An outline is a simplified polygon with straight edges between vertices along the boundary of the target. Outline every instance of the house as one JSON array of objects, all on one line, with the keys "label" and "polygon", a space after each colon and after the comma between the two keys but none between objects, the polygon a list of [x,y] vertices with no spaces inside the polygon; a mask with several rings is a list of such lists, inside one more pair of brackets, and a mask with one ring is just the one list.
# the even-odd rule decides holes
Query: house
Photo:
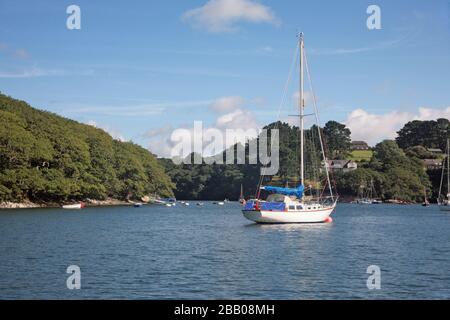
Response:
[{"label": "house", "polygon": [[443,159],[422,159],[423,163],[427,170],[438,170],[442,168]]},{"label": "house", "polygon": [[351,144],[351,150],[369,150],[369,148],[368,144],[364,141],[352,141]]},{"label": "house", "polygon": [[357,163],[351,160],[327,160],[327,167],[332,171],[338,171],[347,172],[352,171],[357,169]]},{"label": "house", "polygon": [[427,148],[427,151],[431,153],[436,154],[438,155],[443,153],[441,149],[435,148]]}]

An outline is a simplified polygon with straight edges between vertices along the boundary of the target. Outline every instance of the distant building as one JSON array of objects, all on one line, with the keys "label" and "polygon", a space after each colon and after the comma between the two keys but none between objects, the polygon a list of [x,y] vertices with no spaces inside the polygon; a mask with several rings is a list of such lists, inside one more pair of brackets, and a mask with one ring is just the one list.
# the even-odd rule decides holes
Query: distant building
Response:
[{"label": "distant building", "polygon": [[358,166],[357,163],[351,160],[327,160],[327,167],[332,171],[338,171],[347,172],[351,171],[356,170]]},{"label": "distant building", "polygon": [[354,150],[369,150],[369,148],[368,144],[364,141],[352,141],[351,144],[351,149]]},{"label": "distant building", "polygon": [[442,168],[442,164],[443,160],[441,159],[422,159],[423,163],[427,170],[438,170]]},{"label": "distant building", "polygon": [[428,151],[434,154],[441,154],[443,153],[441,149],[435,148],[427,148],[427,152]]}]

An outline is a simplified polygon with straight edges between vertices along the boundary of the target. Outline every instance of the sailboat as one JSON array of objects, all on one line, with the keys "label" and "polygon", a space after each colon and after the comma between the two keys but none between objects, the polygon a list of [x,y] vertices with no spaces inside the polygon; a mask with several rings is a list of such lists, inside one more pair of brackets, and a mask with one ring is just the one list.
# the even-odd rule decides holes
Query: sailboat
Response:
[{"label": "sailboat", "polygon": [[422,204],[422,206],[429,206],[429,202],[427,198],[427,194],[425,186],[424,189],[424,200]]},{"label": "sailboat", "polygon": [[[313,102],[322,158],[322,164],[325,170],[326,178],[326,183],[329,189],[329,196],[325,196],[323,191],[317,197],[309,196],[304,196],[306,183],[305,178],[305,150],[304,118],[309,114],[305,114],[304,87],[304,69],[306,61],[306,70],[309,77],[309,70],[305,52],[303,32],[298,35],[299,66],[300,65],[299,97],[298,101],[300,129],[299,135],[300,141],[300,182],[296,188],[282,187],[263,185],[262,177],[258,186],[256,198],[248,201],[242,211],[245,218],[256,223],[318,223],[331,222],[332,220],[330,216],[335,208],[337,203],[337,198],[333,195],[325,152],[321,134],[315,99],[313,94]],[[261,199],[261,191],[269,193],[268,197],[264,200]],[[312,192],[312,186],[308,186]]]},{"label": "sailboat", "polygon": [[[447,139],[446,152],[446,157],[443,163],[442,168],[441,179],[438,200],[438,204],[441,211],[450,211],[450,146],[449,139]],[[447,182],[446,195],[443,194],[444,190],[443,186],[445,167],[447,170]],[[446,162],[446,167],[445,165]]]},{"label": "sailboat", "polygon": [[372,178],[370,182],[370,186],[368,189],[367,193],[365,194],[363,190],[364,190],[364,185],[360,185],[360,193],[364,196],[359,197],[355,202],[359,204],[378,204],[382,203],[382,201],[376,198],[376,193],[373,180]]}]

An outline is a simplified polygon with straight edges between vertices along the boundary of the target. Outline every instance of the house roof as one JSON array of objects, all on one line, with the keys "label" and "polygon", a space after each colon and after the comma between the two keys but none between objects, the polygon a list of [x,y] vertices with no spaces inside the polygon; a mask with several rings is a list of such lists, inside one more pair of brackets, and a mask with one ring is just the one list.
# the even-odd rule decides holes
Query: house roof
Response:
[{"label": "house roof", "polygon": [[357,163],[351,160],[343,160],[337,159],[339,160],[327,160],[328,167],[337,168],[343,168],[350,165],[354,165]]},{"label": "house roof", "polygon": [[425,165],[430,166],[441,166],[442,164],[442,160],[440,159],[424,159],[422,160]]}]

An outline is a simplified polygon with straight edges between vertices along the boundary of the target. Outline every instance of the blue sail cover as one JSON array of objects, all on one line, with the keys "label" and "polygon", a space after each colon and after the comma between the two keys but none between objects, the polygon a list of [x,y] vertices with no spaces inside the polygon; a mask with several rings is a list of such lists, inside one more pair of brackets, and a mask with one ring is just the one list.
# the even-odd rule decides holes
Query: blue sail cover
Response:
[{"label": "blue sail cover", "polygon": [[[270,211],[285,211],[285,203],[283,202],[259,202],[259,210]],[[244,210],[249,211],[256,210],[255,206],[257,201],[251,200],[247,202],[244,208]]]},{"label": "blue sail cover", "polygon": [[304,185],[300,185],[296,188],[288,188],[269,186],[264,186],[260,188],[267,191],[269,191],[268,192],[281,194],[289,196],[295,195],[298,199],[302,198],[304,190]]}]

